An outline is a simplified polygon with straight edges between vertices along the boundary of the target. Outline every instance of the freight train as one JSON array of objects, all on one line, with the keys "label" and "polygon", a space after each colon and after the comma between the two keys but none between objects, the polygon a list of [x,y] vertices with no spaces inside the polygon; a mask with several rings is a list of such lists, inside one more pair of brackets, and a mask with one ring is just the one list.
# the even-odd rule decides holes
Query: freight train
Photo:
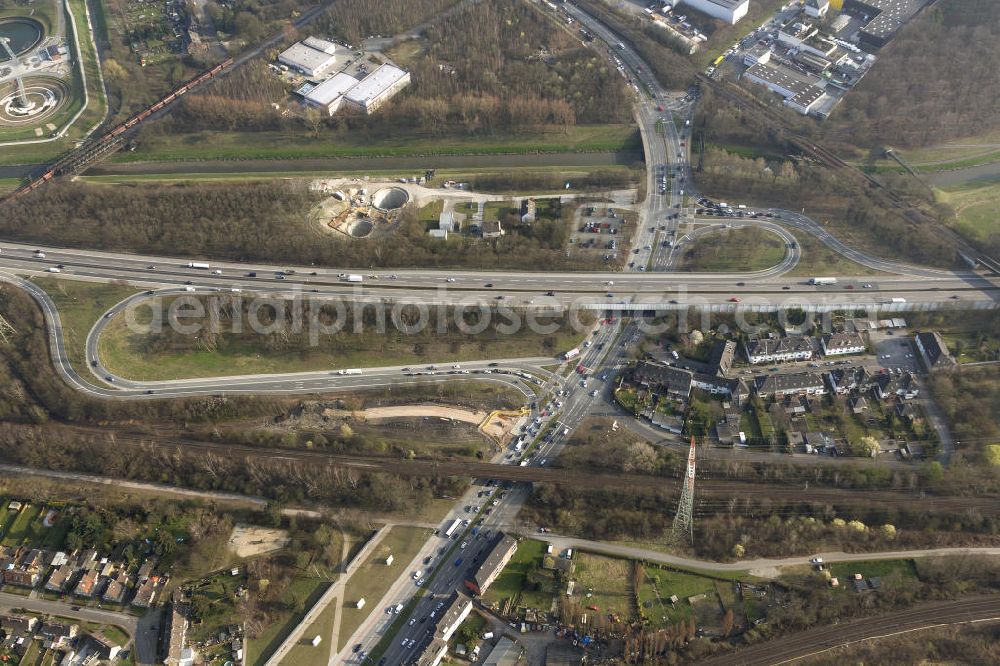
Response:
[{"label": "freight train", "polygon": [[23,185],[0,200],[0,203],[13,200],[41,186],[76,165],[85,157],[104,150],[121,135],[172,103],[184,94],[216,76],[233,64],[234,59],[228,58],[178,87],[156,102],[111,129],[99,137],[88,141],[52,165],[45,173]]}]

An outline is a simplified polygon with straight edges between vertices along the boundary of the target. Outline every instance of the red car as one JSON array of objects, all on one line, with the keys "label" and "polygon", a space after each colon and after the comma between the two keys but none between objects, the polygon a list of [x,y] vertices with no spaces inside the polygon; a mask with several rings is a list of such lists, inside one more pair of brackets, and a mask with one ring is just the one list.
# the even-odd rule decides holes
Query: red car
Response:
[{"label": "red car", "polygon": [[740,299],[734,296],[729,299],[730,303],[731,302],[737,303],[740,302]]},{"label": "red car", "polygon": [[657,105],[657,107],[656,107],[659,112],[663,112],[664,110],[663,106],[661,105]]}]

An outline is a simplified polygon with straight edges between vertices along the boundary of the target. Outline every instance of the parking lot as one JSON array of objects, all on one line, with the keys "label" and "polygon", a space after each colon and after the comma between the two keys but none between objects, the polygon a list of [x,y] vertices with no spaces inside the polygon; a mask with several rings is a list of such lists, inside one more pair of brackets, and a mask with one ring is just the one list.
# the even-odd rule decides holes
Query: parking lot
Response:
[{"label": "parking lot", "polygon": [[876,353],[877,362],[881,367],[918,372],[922,370],[918,353],[913,344],[912,339],[907,329],[897,328],[899,329],[887,329],[870,332],[872,346]]},{"label": "parking lot", "polygon": [[582,206],[579,210],[575,227],[569,242],[578,249],[599,256],[607,263],[614,261],[628,251],[634,225],[634,212],[611,207],[591,206]]}]

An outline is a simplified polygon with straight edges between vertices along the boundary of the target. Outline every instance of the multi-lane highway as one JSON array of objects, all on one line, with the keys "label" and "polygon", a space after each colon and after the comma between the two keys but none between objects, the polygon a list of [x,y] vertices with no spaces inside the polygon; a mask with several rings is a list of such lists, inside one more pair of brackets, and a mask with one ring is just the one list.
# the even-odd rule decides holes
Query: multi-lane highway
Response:
[{"label": "multi-lane highway", "polygon": [[[169,257],[34,246],[18,243],[3,243],[0,247],[0,270],[21,275],[44,275],[55,278],[106,282],[123,281],[154,289],[184,289],[190,285],[199,290],[279,296],[336,296],[346,300],[379,301],[386,299],[405,302],[507,306],[563,307],[577,303],[597,309],[639,296],[639,303],[660,303],[667,307],[682,292],[698,298],[690,304],[725,304],[736,293],[764,296],[793,296],[801,302],[876,306],[893,296],[911,296],[916,301],[940,301],[957,292],[965,292],[968,298],[994,300],[998,289],[991,280],[972,271],[948,271],[908,266],[868,256],[873,265],[898,275],[845,277],[838,288],[812,286],[806,277],[760,277],[754,273],[564,273],[422,269],[370,270],[307,267],[211,261],[210,269],[191,267],[187,260]],[[873,289],[862,293],[850,290],[847,285],[871,281]],[[339,276],[350,273],[362,275],[363,283],[347,283]],[[865,258],[861,253],[853,252],[852,257]]]}]

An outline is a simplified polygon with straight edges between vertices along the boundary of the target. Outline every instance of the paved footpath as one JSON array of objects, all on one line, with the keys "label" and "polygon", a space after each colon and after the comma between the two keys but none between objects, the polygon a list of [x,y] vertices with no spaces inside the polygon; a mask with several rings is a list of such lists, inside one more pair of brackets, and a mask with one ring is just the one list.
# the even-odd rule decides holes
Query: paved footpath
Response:
[{"label": "paved footpath", "polygon": [[777,570],[783,567],[803,565],[808,565],[813,557],[821,557],[826,562],[843,562],[952,556],[1000,556],[1000,547],[962,548],[939,548],[924,550],[908,550],[854,553],[828,552],[785,558],[762,558],[723,563],[707,560],[701,560],[669,554],[639,547],[605,543],[551,534],[538,534],[531,537],[550,543],[560,551],[570,548],[606,555],[638,559],[700,570],[724,572],[747,571],[752,575],[771,577],[777,575]]},{"label": "paved footpath", "polygon": [[[390,529],[391,525],[385,525],[378,530],[368,541],[347,566],[342,574],[330,586],[296,626],[284,641],[265,662],[265,666],[276,666],[284,660],[290,650],[302,639],[305,632],[316,620],[330,603],[336,603],[338,607],[346,582],[369,557],[374,549]],[[335,653],[337,647],[335,643],[330,646],[331,653]],[[335,632],[340,618],[336,617]]]}]

